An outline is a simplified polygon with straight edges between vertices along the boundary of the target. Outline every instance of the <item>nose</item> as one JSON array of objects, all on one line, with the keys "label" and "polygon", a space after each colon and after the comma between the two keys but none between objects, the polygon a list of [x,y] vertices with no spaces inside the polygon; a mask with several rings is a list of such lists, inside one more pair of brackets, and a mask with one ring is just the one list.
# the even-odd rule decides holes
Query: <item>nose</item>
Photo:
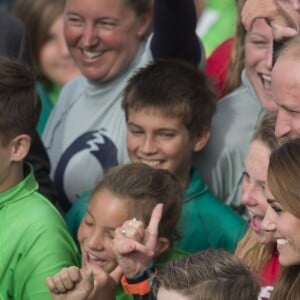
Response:
[{"label": "nose", "polygon": [[242,194],[241,201],[243,205],[248,206],[253,206],[257,205],[257,201],[256,201],[254,193],[255,193],[254,185],[251,183],[246,183],[244,179],[243,178],[242,189]]},{"label": "nose", "polygon": [[264,218],[262,222],[262,229],[267,232],[274,232],[276,228],[276,226],[274,222],[275,217],[276,219],[276,214],[270,205],[268,205]]},{"label": "nose", "polygon": [[101,251],[103,248],[103,235],[98,230],[94,230],[96,231],[91,232],[89,236],[87,237],[86,241],[86,245],[87,245],[89,249],[97,251]]},{"label": "nose", "polygon": [[83,34],[82,37],[82,45],[84,48],[88,48],[92,47],[96,45],[98,41],[98,36],[97,38],[96,30],[93,24],[86,24],[84,28]]},{"label": "nose", "polygon": [[290,2],[294,10],[299,11],[300,11],[300,1],[298,0],[290,0]]},{"label": "nose", "polygon": [[272,69],[273,59],[273,43],[270,43],[270,44],[266,51],[265,55],[264,64],[267,69],[270,70]]},{"label": "nose", "polygon": [[140,147],[141,152],[144,154],[148,155],[153,154],[157,152],[157,148],[155,144],[154,138],[152,136],[148,135],[149,136],[145,136]]},{"label": "nose", "polygon": [[279,108],[277,114],[277,118],[275,128],[275,134],[277,137],[281,137],[288,136],[291,132],[291,122],[290,117],[289,117],[287,112],[285,112],[285,110],[281,108]]}]

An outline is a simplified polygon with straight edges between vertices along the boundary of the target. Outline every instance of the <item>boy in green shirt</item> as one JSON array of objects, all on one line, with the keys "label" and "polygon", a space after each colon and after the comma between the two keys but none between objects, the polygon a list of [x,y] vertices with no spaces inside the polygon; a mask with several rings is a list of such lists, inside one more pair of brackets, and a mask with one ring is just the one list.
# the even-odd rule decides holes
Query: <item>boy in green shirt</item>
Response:
[{"label": "boy in green shirt", "polygon": [[63,267],[79,264],[77,248],[69,234],[63,219],[57,210],[47,199],[37,192],[38,184],[34,177],[31,165],[24,163],[24,159],[28,153],[35,130],[40,111],[40,102],[35,90],[35,78],[26,66],[18,62],[2,57],[0,63],[0,205],[0,299],[42,300],[51,298],[45,283],[45,278],[56,273]]}]

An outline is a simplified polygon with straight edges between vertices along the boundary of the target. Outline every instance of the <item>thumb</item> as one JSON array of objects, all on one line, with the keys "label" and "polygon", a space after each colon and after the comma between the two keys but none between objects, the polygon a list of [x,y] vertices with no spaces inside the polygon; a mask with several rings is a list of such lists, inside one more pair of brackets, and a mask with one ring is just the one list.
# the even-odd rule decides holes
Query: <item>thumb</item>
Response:
[{"label": "thumb", "polygon": [[110,274],[111,277],[116,284],[118,284],[120,281],[121,277],[123,274],[121,267],[118,265]]}]

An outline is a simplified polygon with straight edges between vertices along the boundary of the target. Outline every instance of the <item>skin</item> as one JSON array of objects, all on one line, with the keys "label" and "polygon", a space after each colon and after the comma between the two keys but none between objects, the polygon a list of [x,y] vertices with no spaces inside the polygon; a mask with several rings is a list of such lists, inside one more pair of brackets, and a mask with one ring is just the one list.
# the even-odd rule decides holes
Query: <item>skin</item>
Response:
[{"label": "skin", "polygon": [[270,27],[271,27],[274,38],[279,40],[283,38],[288,38],[293,36],[297,33],[299,26],[299,20],[297,20],[299,11],[299,0],[293,0],[289,1],[285,0],[267,0],[263,1],[257,0],[246,0],[241,13],[242,21],[247,31],[251,31],[254,23],[257,19],[261,18],[265,18]]},{"label": "skin", "polygon": [[51,82],[62,85],[66,83],[73,78],[79,75],[80,73],[74,61],[71,57],[64,38],[63,29],[63,17],[59,16],[50,28],[46,41],[42,47],[40,53],[39,59],[42,72]]},{"label": "skin", "polygon": [[23,162],[22,164],[23,159],[27,156],[31,143],[31,139],[27,134],[22,134],[17,136],[10,141],[4,145],[1,141],[1,136],[0,139],[0,159],[1,157],[0,164],[0,193],[4,192],[8,190],[20,182],[24,177]]},{"label": "skin", "polygon": [[168,290],[163,287],[160,287],[158,290],[157,296],[157,300],[190,300],[189,298],[182,295],[178,292],[174,290]]},{"label": "skin", "polygon": [[300,81],[300,64],[297,60],[287,57],[283,56],[278,58],[278,59],[274,66],[272,73],[272,87],[274,99],[278,106],[278,111],[275,132],[276,136],[281,137],[286,136],[291,137],[295,137],[300,136],[300,104],[299,99],[300,95],[299,91]]},{"label": "skin", "polygon": [[106,189],[104,189],[95,193],[91,200],[84,218],[80,225],[78,232],[78,241],[79,241],[82,254],[82,267],[88,270],[94,270],[101,269],[108,273],[112,272],[117,266],[117,260],[113,250],[113,244],[114,232],[116,228],[122,225],[125,221],[131,217],[128,210],[128,199],[121,199]]},{"label": "skin", "polygon": [[135,111],[129,108],[127,124],[127,148],[131,162],[141,162],[147,164],[152,167],[160,169],[165,169],[176,175],[180,182],[182,187],[186,187],[188,181],[191,164],[191,155],[193,151],[199,151],[205,144],[207,140],[205,136],[192,140],[187,129],[179,118],[173,118],[167,117],[153,110],[145,110]]},{"label": "skin", "polygon": [[271,79],[272,57],[273,41],[271,29],[263,19],[259,19],[254,22],[252,31],[247,33],[245,45],[245,62],[246,72],[249,79],[263,107],[268,111],[277,111],[277,106],[273,99],[271,87]]},{"label": "skin", "polygon": [[[279,261],[281,265],[286,267],[300,264],[300,237],[299,233],[300,223],[300,219],[295,216],[288,211],[284,210],[280,203],[282,199],[275,199],[268,187],[266,190],[269,205],[263,225],[266,231],[267,230],[274,233],[274,236],[277,242],[277,248],[279,255]],[[298,199],[294,201],[300,201]]]},{"label": "skin", "polygon": [[251,144],[244,164],[245,168],[242,184],[242,204],[245,205],[250,216],[250,226],[256,239],[261,243],[269,243],[274,241],[273,233],[264,231],[262,227],[262,222],[266,212],[268,205],[265,194],[265,189],[269,160],[271,151],[266,144],[259,140],[254,140]]},{"label": "skin", "polygon": [[68,47],[80,70],[84,76],[93,81],[105,81],[114,77],[127,67],[137,53],[141,41],[149,27],[151,17],[149,11],[149,15],[137,16],[131,8],[125,5],[125,0],[89,0],[85,1],[79,0],[67,0],[64,14],[65,36]]}]

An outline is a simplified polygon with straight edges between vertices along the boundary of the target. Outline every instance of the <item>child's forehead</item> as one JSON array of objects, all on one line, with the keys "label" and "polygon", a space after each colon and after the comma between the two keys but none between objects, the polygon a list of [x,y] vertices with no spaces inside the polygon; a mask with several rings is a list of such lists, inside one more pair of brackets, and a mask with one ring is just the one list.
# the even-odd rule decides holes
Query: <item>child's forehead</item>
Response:
[{"label": "child's forehead", "polygon": [[179,123],[185,124],[184,123],[184,121],[182,117],[177,114],[170,112],[170,109],[164,108],[160,108],[148,106],[149,107],[135,108],[129,108],[128,113],[128,120],[133,114],[136,116],[141,115],[145,116],[144,115],[156,117],[166,118],[170,119],[175,120]]}]

